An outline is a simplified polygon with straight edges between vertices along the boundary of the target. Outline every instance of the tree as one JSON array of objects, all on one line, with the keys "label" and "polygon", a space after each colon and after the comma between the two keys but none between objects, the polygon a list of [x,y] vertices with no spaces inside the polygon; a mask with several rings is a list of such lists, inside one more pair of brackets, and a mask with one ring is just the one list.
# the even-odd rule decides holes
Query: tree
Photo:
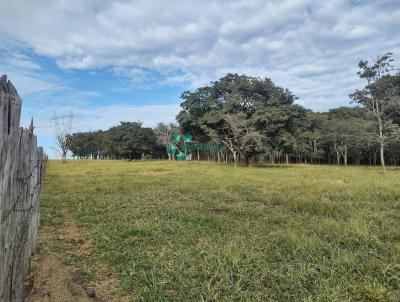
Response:
[{"label": "tree", "polygon": [[298,127],[296,137],[298,142],[295,150],[293,150],[293,153],[303,153],[299,150],[303,150],[311,160],[313,162],[319,162],[324,159],[325,153],[324,147],[323,132],[325,128],[327,116],[325,113],[312,112],[310,109],[306,113],[306,117],[303,121],[302,127]]},{"label": "tree", "polygon": [[69,114],[64,116],[58,116],[54,112],[54,117],[55,137],[58,150],[62,156],[62,160],[65,164],[67,160],[67,154],[72,144],[73,140],[73,136],[69,135],[72,128],[73,117],[74,117],[72,110]]},{"label": "tree", "polygon": [[243,114],[234,115],[230,114],[226,114],[224,118],[225,123],[223,127],[223,133],[221,139],[224,144],[229,148],[233,155],[234,163],[235,167],[237,167],[238,159],[238,153],[245,159],[247,166],[249,166],[253,155],[262,151],[264,147],[263,138],[264,140],[262,133],[256,130],[249,120],[247,120]]},{"label": "tree", "polygon": [[[238,153],[248,162],[256,155],[264,152],[268,149],[278,149],[284,145],[278,137],[286,138],[294,133],[298,125],[298,121],[305,117],[305,110],[301,106],[293,104],[295,98],[291,92],[276,85],[268,78],[264,79],[235,74],[228,74],[217,81],[213,82],[208,86],[201,87],[192,92],[187,91],[182,94],[181,112],[177,115],[177,119],[183,131],[193,134],[197,141],[201,142],[220,141],[232,141],[234,135],[232,130],[249,133],[245,138],[253,138],[248,141],[249,147]],[[263,149],[253,140],[262,136]],[[233,158],[237,160],[238,154],[232,153]],[[295,140],[285,140],[286,145],[290,142]],[[239,130],[233,127],[238,123]],[[228,148],[232,151],[232,146]],[[255,136],[250,134],[258,134]]]},{"label": "tree", "polygon": [[109,130],[110,138],[110,142],[114,147],[115,152],[121,157],[131,159],[138,159],[143,158],[147,155],[151,154],[152,150],[156,147],[157,143],[157,139],[154,131],[150,128],[143,128],[141,122],[121,122],[121,126],[113,127]]},{"label": "tree", "polygon": [[373,113],[376,119],[377,125],[377,141],[380,147],[380,160],[383,171],[385,174],[385,147],[389,141],[391,132],[394,132],[395,128],[392,121],[388,116],[385,111],[392,99],[398,91],[398,85],[396,88],[396,79],[391,76],[390,71],[393,70],[392,63],[393,62],[392,53],[387,53],[382,56],[378,56],[371,66],[367,60],[361,60],[358,65],[360,69],[358,73],[359,77],[366,80],[367,84],[363,90],[357,90],[351,96],[354,101],[362,105]]}]

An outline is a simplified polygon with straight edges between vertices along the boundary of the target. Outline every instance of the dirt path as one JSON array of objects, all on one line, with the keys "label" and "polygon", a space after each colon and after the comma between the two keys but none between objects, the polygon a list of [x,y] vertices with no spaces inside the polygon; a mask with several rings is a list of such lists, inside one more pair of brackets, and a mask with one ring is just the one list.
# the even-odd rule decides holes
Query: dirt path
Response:
[{"label": "dirt path", "polygon": [[97,297],[89,297],[80,280],[79,275],[73,273],[69,269],[53,256],[46,255],[37,262],[38,267],[35,271],[33,277],[33,286],[29,297],[26,301],[33,302],[61,301],[70,302],[79,302],[98,301]]},{"label": "dirt path", "polygon": [[133,297],[121,297],[115,294],[118,287],[118,282],[116,277],[106,269],[104,265],[100,265],[95,282],[90,282],[78,272],[85,269],[83,261],[73,266],[65,266],[60,259],[63,259],[63,250],[70,248],[78,251],[75,256],[82,260],[85,257],[91,257],[93,249],[91,244],[87,237],[76,228],[73,218],[67,210],[63,209],[64,222],[61,228],[57,230],[46,228],[41,228],[39,235],[39,243],[41,246],[38,256],[33,260],[33,274],[27,279],[26,287],[29,294],[26,301],[31,302],[79,302],[102,301],[134,301]]}]

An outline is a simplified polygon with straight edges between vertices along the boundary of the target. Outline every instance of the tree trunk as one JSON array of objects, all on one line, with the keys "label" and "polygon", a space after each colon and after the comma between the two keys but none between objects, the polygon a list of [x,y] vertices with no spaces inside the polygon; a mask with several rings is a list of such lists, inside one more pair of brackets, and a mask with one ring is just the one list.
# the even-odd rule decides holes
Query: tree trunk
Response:
[{"label": "tree trunk", "polygon": [[379,133],[380,151],[380,158],[381,164],[383,171],[384,175],[386,171],[385,165],[384,150],[383,132],[383,128],[382,121],[383,120],[379,119]]},{"label": "tree trunk", "polygon": [[252,157],[251,156],[247,156],[245,157],[246,159],[246,166],[249,167],[250,167],[252,161]]},{"label": "tree trunk", "polygon": [[231,152],[233,153],[234,167],[237,168],[237,153],[235,152]]},{"label": "tree trunk", "polygon": [[383,171],[384,174],[386,171],[385,165],[384,150],[384,145],[382,141],[380,144],[380,158],[381,164]]}]

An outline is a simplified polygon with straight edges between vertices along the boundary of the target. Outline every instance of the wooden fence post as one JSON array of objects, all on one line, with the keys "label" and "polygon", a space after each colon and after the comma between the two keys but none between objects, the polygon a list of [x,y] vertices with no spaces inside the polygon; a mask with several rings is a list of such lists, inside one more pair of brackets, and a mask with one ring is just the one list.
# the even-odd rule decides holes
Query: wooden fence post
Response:
[{"label": "wooden fence post", "polygon": [[44,177],[45,167],[45,156],[42,148],[37,148],[37,140],[33,132],[33,122],[29,129],[20,128],[21,99],[11,82],[4,75],[0,77],[0,298],[1,302],[24,301],[24,281],[30,267],[30,260],[35,251],[36,238],[39,221],[40,193]]}]

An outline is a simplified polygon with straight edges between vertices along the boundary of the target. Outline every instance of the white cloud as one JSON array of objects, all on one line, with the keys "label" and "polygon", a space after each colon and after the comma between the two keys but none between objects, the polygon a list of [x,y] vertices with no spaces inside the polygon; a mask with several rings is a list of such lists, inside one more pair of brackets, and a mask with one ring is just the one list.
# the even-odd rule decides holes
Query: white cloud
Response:
[{"label": "white cloud", "polygon": [[[359,59],[373,56],[386,51],[400,52],[400,37],[397,32],[400,27],[400,5],[398,0],[364,1],[273,0],[209,1],[185,0],[165,1],[159,0],[105,1],[56,0],[52,1],[38,0],[0,0],[0,35],[10,38],[30,48],[38,54],[54,58],[60,67],[66,69],[90,69],[111,68],[117,75],[127,77],[134,85],[152,78],[152,72],[162,75],[164,84],[188,82],[195,86],[214,80],[228,71],[270,77],[273,81],[294,91],[300,98],[301,103],[316,109],[324,109],[349,103],[347,95],[358,85],[355,68]],[[13,65],[33,71],[37,66],[25,58],[19,58]],[[42,89],[52,89],[44,79],[35,79],[42,81],[32,86]],[[25,79],[20,82],[29,85]]]}]

